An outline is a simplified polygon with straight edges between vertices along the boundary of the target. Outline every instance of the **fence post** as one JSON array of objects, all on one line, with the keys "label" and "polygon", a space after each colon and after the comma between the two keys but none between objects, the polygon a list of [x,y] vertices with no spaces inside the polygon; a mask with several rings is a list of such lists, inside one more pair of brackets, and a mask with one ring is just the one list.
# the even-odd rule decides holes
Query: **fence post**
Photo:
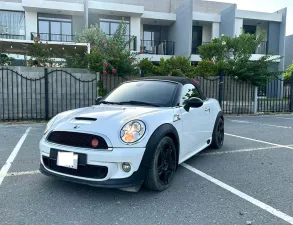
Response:
[{"label": "fence post", "polygon": [[220,71],[219,78],[219,103],[222,108],[223,94],[223,79],[224,75],[223,71]]},{"label": "fence post", "polygon": [[258,88],[259,87],[255,86],[254,93],[254,104],[253,113],[256,114],[257,114],[258,102]]},{"label": "fence post", "polygon": [[49,100],[48,85],[48,68],[46,68],[44,69],[45,77],[45,120],[47,120],[48,122],[49,118]]},{"label": "fence post", "polygon": [[291,78],[290,93],[290,112],[293,112],[293,71],[291,74]]}]

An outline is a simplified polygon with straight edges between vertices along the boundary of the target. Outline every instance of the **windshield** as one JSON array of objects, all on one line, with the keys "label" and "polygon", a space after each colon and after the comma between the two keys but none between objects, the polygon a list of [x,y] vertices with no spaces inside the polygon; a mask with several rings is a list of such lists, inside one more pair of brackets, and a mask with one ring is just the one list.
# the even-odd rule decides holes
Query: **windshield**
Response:
[{"label": "windshield", "polygon": [[123,84],[117,88],[107,96],[104,100],[104,102],[119,103],[127,103],[131,104],[139,102],[144,103],[151,105],[155,105],[163,107],[167,107],[171,106],[175,92],[177,84],[175,83],[159,81],[136,81]]}]

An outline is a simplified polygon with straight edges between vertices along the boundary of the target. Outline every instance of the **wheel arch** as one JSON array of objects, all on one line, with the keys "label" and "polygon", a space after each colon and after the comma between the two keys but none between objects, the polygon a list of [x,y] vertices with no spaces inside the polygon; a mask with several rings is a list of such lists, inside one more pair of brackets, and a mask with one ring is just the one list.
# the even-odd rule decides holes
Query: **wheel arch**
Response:
[{"label": "wheel arch", "polygon": [[166,136],[171,138],[175,144],[176,150],[177,155],[176,153],[177,158],[176,169],[177,171],[180,151],[180,142],[178,133],[176,129],[172,124],[167,123],[160,125],[152,134],[147,143],[145,152],[143,156],[141,164],[139,170],[145,171],[143,173],[144,178],[145,180],[146,171],[148,171],[150,163],[154,154],[156,147],[161,139]]}]

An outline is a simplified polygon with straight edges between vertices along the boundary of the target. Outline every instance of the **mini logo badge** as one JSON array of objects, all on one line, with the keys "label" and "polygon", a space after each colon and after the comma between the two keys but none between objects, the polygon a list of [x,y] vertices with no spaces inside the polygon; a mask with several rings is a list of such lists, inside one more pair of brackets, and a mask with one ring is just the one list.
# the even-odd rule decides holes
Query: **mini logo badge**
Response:
[{"label": "mini logo badge", "polygon": [[79,128],[79,126],[75,125],[74,128],[75,129]]},{"label": "mini logo badge", "polygon": [[98,148],[99,142],[97,139],[93,139],[91,145],[92,143],[92,147],[96,148],[97,146]]}]

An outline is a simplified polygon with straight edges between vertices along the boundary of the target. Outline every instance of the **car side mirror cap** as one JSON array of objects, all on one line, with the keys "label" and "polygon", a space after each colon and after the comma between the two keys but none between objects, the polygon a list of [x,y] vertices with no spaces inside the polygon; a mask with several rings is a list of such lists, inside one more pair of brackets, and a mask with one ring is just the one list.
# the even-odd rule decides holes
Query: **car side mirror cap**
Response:
[{"label": "car side mirror cap", "polygon": [[190,108],[199,108],[203,106],[203,102],[200,98],[194,97],[193,97],[189,99],[188,100],[185,106],[184,107],[186,111],[189,111]]},{"label": "car side mirror cap", "polygon": [[102,99],[103,98],[99,96],[95,99],[95,103],[98,104],[99,104]]}]

